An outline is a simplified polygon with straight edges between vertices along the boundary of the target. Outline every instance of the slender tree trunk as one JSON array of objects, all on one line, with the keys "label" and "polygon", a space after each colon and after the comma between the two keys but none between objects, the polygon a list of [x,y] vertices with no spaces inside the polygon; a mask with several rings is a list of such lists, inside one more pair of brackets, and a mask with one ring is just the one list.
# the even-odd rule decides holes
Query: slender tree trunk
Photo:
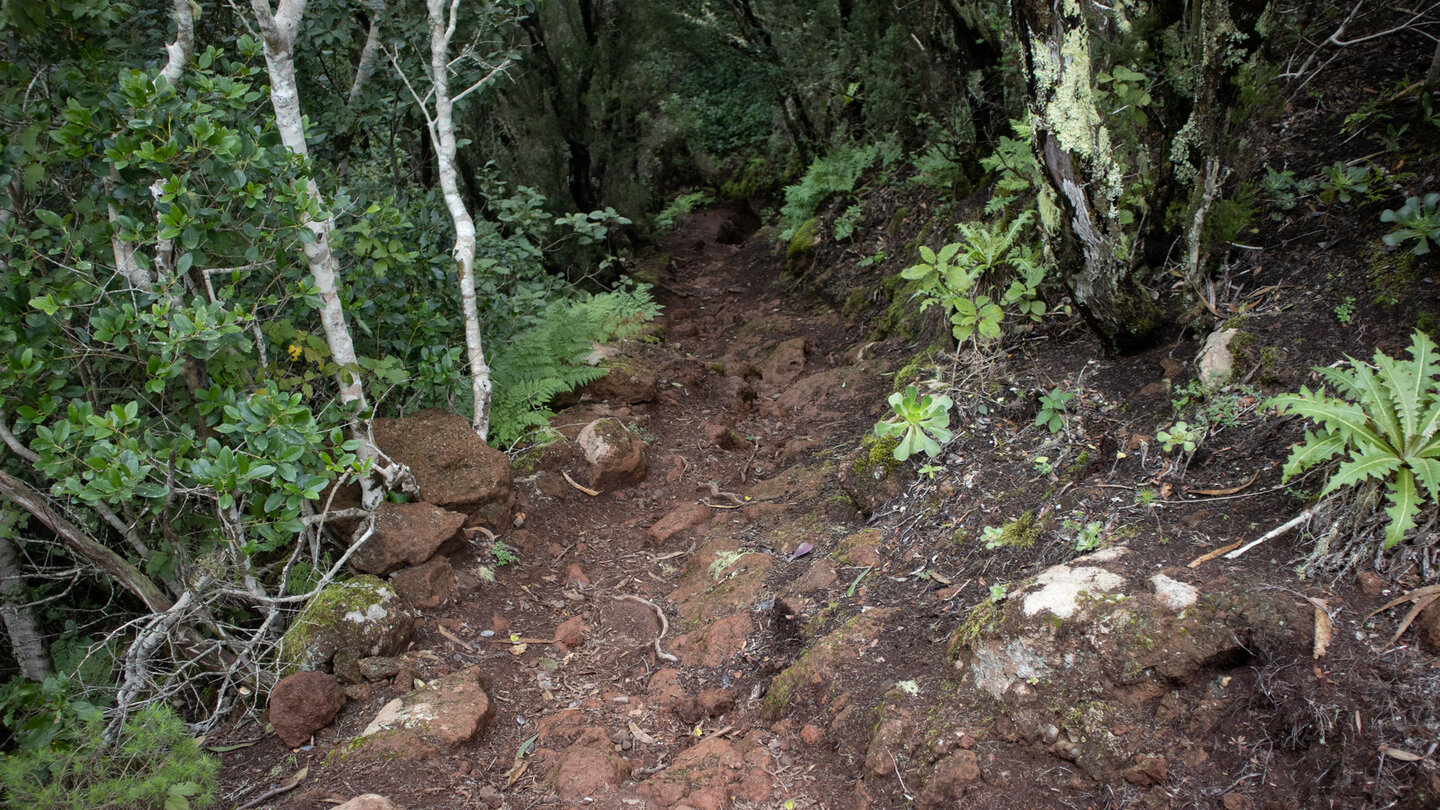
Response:
[{"label": "slender tree trunk", "polygon": [[[308,155],[293,58],[293,49],[305,6],[305,0],[282,0],[272,15],[269,0],[250,0],[261,33],[270,81],[272,105],[282,142],[294,154],[305,159]],[[315,237],[304,245],[304,253],[322,303],[321,318],[332,360],[339,367],[336,375],[340,401],[363,411],[367,406],[356,355],[338,291],[338,264],[328,240],[334,224],[332,218],[314,219],[307,214],[302,221]],[[362,478],[362,502],[368,509],[377,505],[383,494],[368,477]],[[323,199],[313,178],[306,177],[306,191],[317,208],[324,208]],[[362,459],[377,462],[377,452],[365,437],[357,434],[361,444],[359,452]]]},{"label": "slender tree trunk", "polygon": [[0,614],[11,642],[11,646],[23,677],[33,681],[41,681],[55,672],[33,611],[18,604],[23,594],[23,580],[17,552],[12,542],[0,534]]},{"label": "slender tree trunk", "polygon": [[472,426],[482,439],[488,438],[491,387],[490,370],[484,355],[475,290],[474,265],[476,248],[474,222],[459,188],[456,166],[456,145],[453,120],[453,103],[449,87],[449,44],[456,30],[458,0],[451,0],[447,21],[444,0],[427,0],[431,42],[431,77],[436,113],[430,121],[430,132],[435,144],[436,160],[442,192],[456,232],[453,254],[457,264],[473,399]]}]

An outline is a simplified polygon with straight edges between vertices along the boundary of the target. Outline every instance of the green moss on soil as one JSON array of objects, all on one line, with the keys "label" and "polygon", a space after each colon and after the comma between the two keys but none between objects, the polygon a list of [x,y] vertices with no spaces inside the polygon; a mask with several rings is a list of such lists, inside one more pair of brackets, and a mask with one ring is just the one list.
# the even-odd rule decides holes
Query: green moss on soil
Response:
[{"label": "green moss on soil", "polygon": [[813,254],[820,240],[821,220],[816,216],[799,225],[788,244],[786,255],[787,267],[792,267]]},{"label": "green moss on soil", "polygon": [[899,437],[893,436],[883,437],[871,434],[863,438],[861,444],[861,452],[852,466],[852,472],[858,477],[874,476],[878,478],[886,476],[903,463],[894,458],[893,453],[900,441]]}]

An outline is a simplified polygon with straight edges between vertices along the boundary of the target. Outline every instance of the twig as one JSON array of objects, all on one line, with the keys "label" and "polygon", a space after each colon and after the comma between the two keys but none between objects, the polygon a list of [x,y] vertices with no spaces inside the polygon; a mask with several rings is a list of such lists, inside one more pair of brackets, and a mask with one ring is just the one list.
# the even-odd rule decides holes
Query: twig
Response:
[{"label": "twig", "polygon": [[601,494],[599,491],[580,485],[566,472],[562,470],[562,476],[571,486],[585,494],[593,497]]},{"label": "twig", "polygon": [[1307,521],[1317,513],[1324,501],[1311,507],[1285,523],[1253,541],[1225,555],[1226,559],[1237,559],[1251,549]]},{"label": "twig", "polygon": [[632,600],[648,606],[654,610],[660,621],[661,625],[660,633],[654,640],[654,646],[658,657],[671,662],[679,662],[677,657],[664,651],[661,646],[661,641],[668,631],[668,621],[663,612],[657,605],[650,601],[637,596],[625,594],[611,597],[616,600]]}]

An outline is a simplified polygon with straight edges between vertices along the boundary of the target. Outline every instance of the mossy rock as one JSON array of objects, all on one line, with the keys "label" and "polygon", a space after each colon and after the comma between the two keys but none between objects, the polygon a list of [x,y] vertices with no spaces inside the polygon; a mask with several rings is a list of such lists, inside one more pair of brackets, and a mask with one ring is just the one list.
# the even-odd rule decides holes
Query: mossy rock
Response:
[{"label": "mossy rock", "polygon": [[788,713],[793,700],[802,688],[811,685],[822,691],[829,692],[842,680],[846,665],[853,661],[855,650],[861,649],[878,637],[884,626],[884,622],[895,612],[895,608],[878,608],[856,616],[812,645],[797,661],[773,679],[765,697],[762,711],[767,719],[776,720]]},{"label": "mossy rock", "polygon": [[866,436],[858,447],[846,458],[841,467],[841,486],[861,513],[868,516],[876,512],[897,495],[914,478],[913,467],[895,459],[893,453],[900,440],[895,436],[878,437],[872,434]]},{"label": "mossy rock", "polygon": [[389,584],[374,576],[364,575],[329,585],[309,601],[282,638],[279,646],[278,659],[281,676],[304,670],[325,670],[338,655],[354,658],[395,655],[403,650],[410,640],[417,614],[403,602]]},{"label": "mossy rock", "polygon": [[795,231],[788,244],[786,252],[786,271],[793,275],[800,275],[808,271],[813,261],[814,253],[821,240],[822,222],[818,217],[813,217],[800,225]]}]

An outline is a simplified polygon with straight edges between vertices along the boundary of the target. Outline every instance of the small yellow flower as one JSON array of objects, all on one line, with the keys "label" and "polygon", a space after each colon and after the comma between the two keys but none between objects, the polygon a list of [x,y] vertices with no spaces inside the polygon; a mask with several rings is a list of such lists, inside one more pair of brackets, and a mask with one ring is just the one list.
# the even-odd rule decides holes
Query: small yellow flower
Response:
[{"label": "small yellow flower", "polygon": [[287,349],[287,352],[291,361],[299,361],[302,351],[301,347],[294,344],[290,344]]}]

